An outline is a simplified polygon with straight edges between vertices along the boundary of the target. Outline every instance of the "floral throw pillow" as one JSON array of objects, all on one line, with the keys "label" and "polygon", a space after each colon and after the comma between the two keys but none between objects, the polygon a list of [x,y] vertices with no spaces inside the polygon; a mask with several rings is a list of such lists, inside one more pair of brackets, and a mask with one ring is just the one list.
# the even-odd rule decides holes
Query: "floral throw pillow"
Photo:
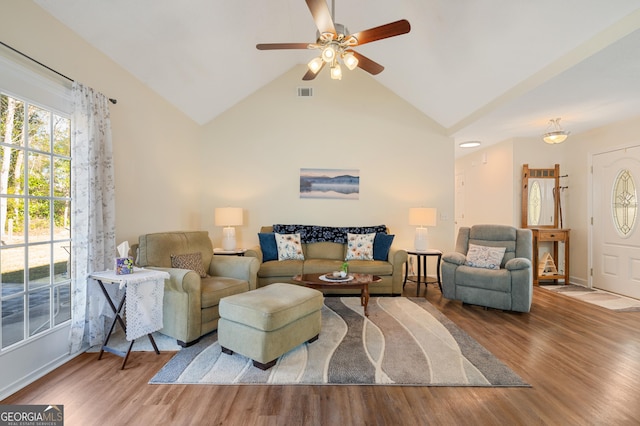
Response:
[{"label": "floral throw pillow", "polygon": [[373,246],[376,233],[364,234],[355,234],[347,233],[347,249],[346,260],[373,260]]},{"label": "floral throw pillow", "polygon": [[302,249],[300,234],[281,234],[275,233],[276,242],[278,254],[278,260],[304,260],[304,255]]},{"label": "floral throw pillow", "polygon": [[466,258],[466,266],[499,270],[506,248],[504,247],[491,247],[469,244],[469,246]]},{"label": "floral throw pillow", "polygon": [[200,251],[195,253],[191,253],[178,255],[171,255],[171,264],[172,268],[187,269],[192,270],[199,274],[201,278],[207,277],[207,273],[202,263],[202,257]]}]

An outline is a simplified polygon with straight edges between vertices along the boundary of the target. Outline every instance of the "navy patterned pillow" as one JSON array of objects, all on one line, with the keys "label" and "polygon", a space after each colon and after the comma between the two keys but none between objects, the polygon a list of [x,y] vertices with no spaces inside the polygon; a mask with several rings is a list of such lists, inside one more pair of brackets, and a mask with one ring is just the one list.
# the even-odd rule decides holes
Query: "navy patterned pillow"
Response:
[{"label": "navy patterned pillow", "polygon": [[293,224],[289,225],[283,224],[274,224],[273,229],[275,233],[288,234],[300,234],[302,243],[329,242],[333,242],[343,244],[347,244],[347,233],[355,234],[386,233],[386,225],[358,227],[334,227]]}]

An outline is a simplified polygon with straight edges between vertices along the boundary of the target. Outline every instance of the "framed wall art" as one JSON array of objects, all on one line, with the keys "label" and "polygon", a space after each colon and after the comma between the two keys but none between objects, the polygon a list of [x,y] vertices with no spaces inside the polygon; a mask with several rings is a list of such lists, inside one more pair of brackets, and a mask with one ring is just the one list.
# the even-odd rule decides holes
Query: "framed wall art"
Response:
[{"label": "framed wall art", "polygon": [[359,199],[359,169],[332,169],[300,168],[300,198],[327,199],[344,199],[355,200]]}]

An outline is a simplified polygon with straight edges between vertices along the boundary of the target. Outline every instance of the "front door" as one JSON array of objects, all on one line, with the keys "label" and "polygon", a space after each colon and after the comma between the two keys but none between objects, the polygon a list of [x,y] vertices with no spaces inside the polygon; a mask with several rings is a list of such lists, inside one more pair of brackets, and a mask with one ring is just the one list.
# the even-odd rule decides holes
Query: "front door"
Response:
[{"label": "front door", "polygon": [[601,289],[636,298],[640,298],[640,227],[640,216],[638,208],[638,197],[640,189],[640,146],[637,146],[593,155],[593,164],[592,197],[593,203],[593,259],[593,269],[592,286]]}]

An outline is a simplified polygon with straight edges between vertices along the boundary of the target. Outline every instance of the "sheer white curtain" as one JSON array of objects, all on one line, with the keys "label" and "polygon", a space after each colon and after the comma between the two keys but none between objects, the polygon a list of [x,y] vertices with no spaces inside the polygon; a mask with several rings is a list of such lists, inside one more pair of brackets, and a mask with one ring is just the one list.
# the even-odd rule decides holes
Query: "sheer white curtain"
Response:
[{"label": "sheer white curtain", "polygon": [[89,346],[101,343],[105,336],[103,310],[104,298],[97,284],[87,276],[91,273],[111,268],[116,253],[115,234],[115,200],[114,177],[110,117],[107,98],[90,88],[76,82],[71,86],[74,106],[72,118],[73,131],[72,146],[72,238],[71,266],[72,276],[72,313],[70,339],[70,352],[75,353]]}]

